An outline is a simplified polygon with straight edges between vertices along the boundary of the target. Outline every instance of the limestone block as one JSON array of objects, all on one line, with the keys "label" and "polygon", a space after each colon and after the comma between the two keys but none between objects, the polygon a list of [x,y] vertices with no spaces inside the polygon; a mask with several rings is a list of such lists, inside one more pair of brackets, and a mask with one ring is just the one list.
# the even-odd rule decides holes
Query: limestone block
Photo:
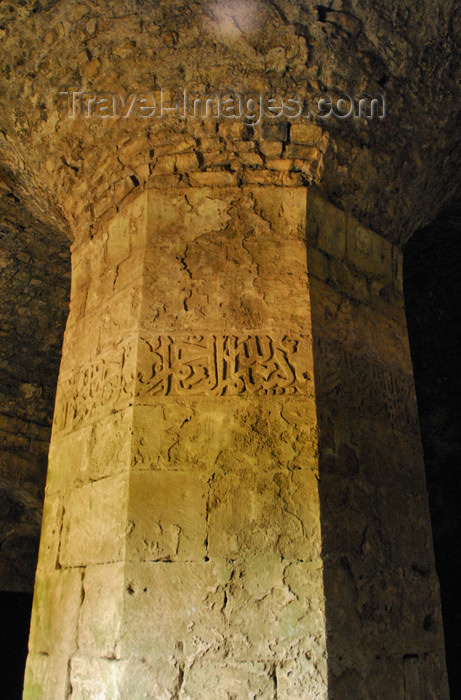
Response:
[{"label": "limestone block", "polygon": [[272,664],[254,660],[237,663],[227,659],[221,654],[215,654],[208,652],[194,663],[191,668],[186,670],[183,686],[184,698],[211,697],[217,700],[225,700],[230,697],[241,698],[273,698],[275,690]]},{"label": "limestone block", "polygon": [[297,238],[305,242],[306,234],[305,228],[306,224],[307,188],[292,188],[285,190],[278,187],[256,187],[249,190],[250,195],[255,204],[255,212],[265,220],[269,228],[277,238]]},{"label": "limestone block", "polygon": [[107,264],[111,267],[116,267],[124,260],[129,257],[131,250],[131,242],[129,233],[129,229],[126,225],[126,221],[122,217],[117,217],[108,225],[108,235],[105,247],[105,259]]},{"label": "limestone block", "polygon": [[68,687],[68,658],[64,656],[60,656],[56,654],[48,655],[30,652],[25,673],[23,700],[62,700],[66,695]]},{"label": "limestone block", "polygon": [[445,653],[444,649],[439,647],[439,649],[423,653],[419,659],[419,674],[420,684],[427,696],[428,700],[437,700],[441,697],[449,697],[449,691],[448,682],[445,665]]},{"label": "limestone block", "polygon": [[76,650],[78,617],[82,595],[82,574],[80,570],[67,570],[60,569],[38,573],[35,584],[33,610],[29,643],[29,647],[32,652],[43,653],[71,654]]},{"label": "limestone block", "polygon": [[267,158],[265,164],[267,169],[276,171],[287,172],[291,170],[293,166],[293,162],[288,159],[280,157],[281,158]]},{"label": "limestone block", "polygon": [[129,654],[138,657],[162,658],[173,657],[181,645],[188,662],[192,663],[195,658],[201,656],[210,646],[222,643],[224,621],[220,609],[223,603],[217,604],[216,595],[228,581],[231,571],[229,565],[209,562],[197,563],[187,562],[127,563],[125,573],[124,621],[119,647],[120,655]]},{"label": "limestone block", "polygon": [[125,544],[126,515],[128,484],[126,476],[117,475],[98,480],[73,490],[67,500],[65,512],[59,561],[62,566],[83,566],[93,563],[107,563],[121,560],[124,554]]},{"label": "limestone block", "polygon": [[53,428],[55,432],[74,430],[89,422],[123,409],[132,402],[133,398],[136,357],[136,335],[128,336],[122,341],[109,348],[96,359],[70,371],[62,371],[58,383]]},{"label": "limestone block", "polygon": [[319,126],[312,123],[295,122],[291,125],[290,132],[290,141],[294,144],[310,144],[317,145],[325,137],[325,133]]},{"label": "limestone block", "polygon": [[[323,634],[324,617],[321,561],[314,564],[303,564],[306,577],[294,590],[290,585],[293,579],[288,574],[292,564],[280,560],[279,555],[270,553],[239,558],[233,561],[234,573],[231,578],[223,611],[229,629],[235,631],[226,641],[229,658],[240,663],[247,660],[266,659],[276,665],[299,649],[304,648],[312,657]],[[325,652],[321,651],[316,663]]]},{"label": "limestone block", "polygon": [[105,417],[91,425],[88,436],[86,469],[82,471],[79,481],[82,485],[87,481],[95,481],[127,470],[130,463],[133,413],[133,409],[131,407]]},{"label": "limestone block", "polygon": [[63,494],[67,489],[71,488],[80,475],[86,471],[87,467],[87,451],[89,435],[91,430],[91,426],[87,426],[67,435],[61,435],[58,433],[54,436],[50,444],[47,480],[46,492],[51,496],[58,494]]},{"label": "limestone block", "polygon": [[319,149],[312,146],[305,145],[291,144],[286,147],[284,154],[287,158],[296,159],[301,159],[313,162],[319,157],[320,153]]},{"label": "limestone block", "polygon": [[317,638],[309,638],[306,644],[295,645],[287,650],[286,657],[277,668],[277,694],[283,698],[295,698],[301,700],[310,700],[314,698],[321,700],[328,700],[328,674],[327,663],[324,653],[324,638],[321,636]]},{"label": "limestone block", "polygon": [[275,141],[274,142],[262,140],[259,145],[260,151],[268,158],[273,159],[277,159],[282,155],[283,143]]},{"label": "limestone block", "polygon": [[319,518],[319,508],[316,476],[308,470],[278,471],[271,474],[259,473],[256,463],[251,472],[244,475],[226,470],[225,466],[217,472],[211,486],[209,510],[209,555],[232,559],[243,554],[277,552],[285,559],[309,560],[316,556],[320,544]]},{"label": "limestone block", "polygon": [[72,689],[72,695],[81,700],[105,700],[109,698],[119,698],[117,687],[118,664],[117,660],[102,658],[94,658],[78,655],[72,657],[70,669],[70,682]]},{"label": "limestone block", "polygon": [[52,571],[55,567],[58,560],[61,528],[62,524],[63,511],[63,501],[61,497],[51,493],[47,492],[43,508],[42,523],[40,539],[40,547],[38,567],[42,572]]},{"label": "limestone block", "polygon": [[337,287],[340,291],[345,291],[350,298],[354,298],[364,303],[369,300],[369,288],[367,278],[363,275],[358,273],[352,268],[345,265],[343,261],[332,260],[330,268],[330,279]]},{"label": "limestone block", "polygon": [[[181,690],[184,677],[184,662],[179,648],[176,656],[159,656],[152,658],[139,660],[132,658],[128,662],[122,661],[117,664],[117,682],[118,694],[121,699],[138,698],[149,698],[153,700],[168,700]],[[203,692],[203,686],[200,692]]]},{"label": "limestone block", "polygon": [[293,187],[299,189],[304,183],[304,178],[300,173],[288,172],[282,172],[267,170],[244,170],[242,178],[244,185],[258,186],[262,186]]},{"label": "limestone block", "polygon": [[94,566],[87,566],[84,573],[83,584],[84,597],[81,607],[78,630],[78,649],[85,654],[109,658],[117,655],[117,645],[123,612],[124,578],[124,563],[118,563]]},{"label": "limestone block", "polygon": [[191,186],[204,187],[223,187],[234,186],[238,184],[237,174],[225,171],[207,171],[205,172],[201,172],[191,173],[189,179]]},{"label": "limestone block", "polygon": [[[205,397],[198,400],[158,400],[150,406],[136,406],[134,410],[133,437],[133,464],[156,469],[189,469],[195,473],[211,476],[217,467],[230,463],[236,471],[243,471],[257,463],[261,472],[277,469],[281,464],[289,468],[310,467],[314,460],[316,437],[315,401],[309,397],[300,398],[286,397],[282,403],[260,399],[241,401],[218,400]],[[251,440],[247,437],[250,425],[252,432]]]},{"label": "limestone block", "polygon": [[129,526],[126,548],[127,559],[133,561],[201,561],[206,555],[206,483],[196,475],[181,471],[163,471],[152,472],[142,471],[132,473],[130,477],[129,500],[127,515]]},{"label": "limestone block", "polygon": [[380,277],[392,283],[393,278],[392,269],[392,245],[390,242],[355,222],[353,219],[349,218],[347,229],[347,259],[357,270],[371,277]]},{"label": "limestone block", "polygon": [[283,279],[284,283],[288,285],[293,294],[308,296],[305,287],[307,254],[305,242],[301,240],[295,240],[288,238],[272,240],[266,238],[262,248],[260,237],[249,237],[245,242],[245,247],[251,254],[252,258],[258,266],[258,271],[261,285],[266,282],[268,286],[277,279]]},{"label": "limestone block", "polygon": [[328,202],[316,199],[315,206],[313,209],[312,216],[317,217],[318,233],[317,245],[321,250],[337,259],[342,261],[345,255],[346,235],[346,216],[344,212]]},{"label": "limestone block", "polygon": [[327,255],[313,247],[308,250],[308,256],[307,254],[309,276],[313,276],[326,283],[330,277],[330,261]]},{"label": "limestone block", "polygon": [[189,172],[197,170],[199,165],[196,153],[183,153],[185,154],[175,155],[175,171],[178,172],[189,173]]}]

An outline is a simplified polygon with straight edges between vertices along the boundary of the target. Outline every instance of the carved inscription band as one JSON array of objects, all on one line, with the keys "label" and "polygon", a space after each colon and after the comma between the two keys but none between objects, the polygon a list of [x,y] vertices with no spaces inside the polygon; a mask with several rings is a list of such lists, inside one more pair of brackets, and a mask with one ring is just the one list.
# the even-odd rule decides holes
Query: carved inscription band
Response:
[{"label": "carved inscription band", "polygon": [[91,364],[75,370],[66,376],[60,375],[54,420],[54,429],[60,431],[75,429],[87,422],[131,404],[138,398],[146,400],[150,397],[175,396],[189,397],[202,396],[221,396],[286,395],[312,392],[310,351],[311,344],[305,336],[253,334],[238,335],[219,335],[163,334],[140,339],[138,347],[130,341],[126,346],[110,349]]},{"label": "carved inscription band", "polygon": [[185,335],[181,336],[161,335],[142,340],[143,346],[139,358],[140,362],[137,395],[164,396],[206,395],[217,396],[251,394],[271,395],[305,393],[309,380],[306,358],[306,342],[303,337],[287,335],[277,337],[261,334],[239,336],[233,335]]}]

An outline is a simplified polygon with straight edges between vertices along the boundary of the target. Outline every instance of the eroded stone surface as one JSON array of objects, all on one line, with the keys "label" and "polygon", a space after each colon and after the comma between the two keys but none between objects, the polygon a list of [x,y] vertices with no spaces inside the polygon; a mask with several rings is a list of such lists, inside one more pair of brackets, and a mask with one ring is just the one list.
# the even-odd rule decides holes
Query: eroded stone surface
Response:
[{"label": "eroded stone surface", "polygon": [[[460,66],[459,55],[459,3],[430,0],[406,3],[338,0],[323,6],[315,2],[262,1],[220,3],[206,0],[149,3],[139,2],[105,3],[56,2],[39,8],[33,1],[4,7],[1,32],[4,49],[2,67],[2,160],[8,170],[7,182],[55,221],[67,220],[77,234],[87,236],[89,227],[103,217],[110,222],[122,203],[137,197],[144,187],[189,184],[200,187],[251,184],[295,185],[319,183],[325,194],[374,230],[395,241],[405,239],[442,204],[450,201],[459,188],[456,176],[460,161],[457,128]],[[177,87],[202,95],[226,91],[310,99],[333,93],[386,95],[389,113],[382,122],[361,119],[272,121],[259,127],[253,137],[240,121],[183,120],[170,116],[164,119],[66,119],[65,97],[57,95],[62,85],[81,87],[88,92],[121,94],[127,106],[129,94],[164,86],[167,101],[174,100]]]},{"label": "eroded stone surface", "polygon": [[[285,695],[327,697],[315,397],[305,239],[306,190],[300,189],[287,193],[254,187],[147,195],[91,240],[75,245],[73,257],[76,266],[53,431],[39,571],[46,591],[51,577],[74,576],[77,617],[68,615],[67,684],[78,697],[101,693],[128,698],[136,691],[151,697],[243,696],[277,697],[278,674]],[[54,653],[53,631],[48,632],[42,611],[51,594],[45,592],[34,613],[34,651]],[[118,287],[118,268],[125,263],[132,272]],[[122,314],[99,329],[120,301]],[[137,299],[131,315],[124,314],[124,298]],[[94,288],[101,301],[98,308],[91,301]],[[28,670],[28,683],[43,672]],[[145,669],[142,680],[134,678],[134,669]],[[239,298],[234,288],[247,289]],[[74,338],[89,339],[77,345]]]}]

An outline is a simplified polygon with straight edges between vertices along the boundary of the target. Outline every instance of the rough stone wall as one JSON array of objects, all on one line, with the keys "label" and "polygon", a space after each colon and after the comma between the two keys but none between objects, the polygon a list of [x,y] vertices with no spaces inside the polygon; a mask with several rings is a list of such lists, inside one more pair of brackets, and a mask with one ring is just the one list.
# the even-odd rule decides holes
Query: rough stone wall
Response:
[{"label": "rough stone wall", "polygon": [[31,217],[6,191],[2,189],[0,235],[0,487],[0,590],[32,591],[36,566],[49,441],[61,347],[68,305],[70,257],[67,244]]},{"label": "rough stone wall", "polygon": [[[49,217],[85,231],[106,211],[109,221],[129,190],[150,180],[174,175],[184,184],[196,169],[202,182],[215,169],[224,177],[234,173],[239,181],[247,171],[262,177],[283,180],[288,170],[306,183],[318,182],[326,196],[386,238],[405,240],[459,190],[457,174],[461,161],[458,133],[461,65],[460,58],[460,5],[454,0],[391,0],[336,0],[323,5],[314,0],[229,0],[225,3],[206,0],[150,2],[122,0],[85,3],[69,0],[39,4],[34,0],[3,5],[0,26],[2,45],[0,140],[3,161],[9,164],[17,187],[22,186],[32,202],[44,203]],[[276,149],[268,166],[259,152],[248,152],[214,122],[211,135],[206,124],[160,120],[118,119],[114,120],[66,119],[63,99],[57,95],[59,86],[72,84],[90,91],[127,94],[158,85],[173,90],[181,86],[201,94],[225,90],[310,99],[333,92],[386,94],[389,115],[379,124],[360,119],[315,123],[323,138],[313,135],[304,149],[288,142],[280,164]],[[172,130],[188,139],[177,152],[169,141]]]},{"label": "rough stone wall", "polygon": [[329,669],[330,698],[435,699],[448,696],[439,590],[435,568],[416,400],[406,325],[402,285],[402,255],[399,249],[359,224],[356,220],[317,197],[309,197],[307,229],[317,411],[320,434],[320,492]]}]

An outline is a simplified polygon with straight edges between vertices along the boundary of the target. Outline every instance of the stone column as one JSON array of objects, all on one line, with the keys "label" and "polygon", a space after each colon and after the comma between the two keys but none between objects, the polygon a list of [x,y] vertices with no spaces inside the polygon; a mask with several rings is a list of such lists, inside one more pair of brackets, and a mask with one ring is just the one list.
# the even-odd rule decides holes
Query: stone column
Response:
[{"label": "stone column", "polygon": [[401,250],[321,198],[309,192],[307,220],[308,261],[314,357],[314,377],[319,435],[319,461],[322,540],[330,697],[339,699],[400,700],[448,700],[443,631],[438,581],[435,570],[417,406],[404,307]]},{"label": "stone column", "polygon": [[66,332],[55,413],[26,682],[25,698],[213,698],[316,698],[402,700],[447,698],[438,586],[434,568],[421,448],[401,285],[401,253],[395,247],[304,188],[246,187],[155,190],[144,193],[93,237],[74,246],[71,312]]},{"label": "stone column", "polygon": [[233,188],[148,191],[115,217],[106,230],[74,246],[71,305],[57,395],[24,698],[185,698],[327,698],[327,672],[318,479],[318,448],[310,308],[306,258],[306,190],[301,188]]}]

